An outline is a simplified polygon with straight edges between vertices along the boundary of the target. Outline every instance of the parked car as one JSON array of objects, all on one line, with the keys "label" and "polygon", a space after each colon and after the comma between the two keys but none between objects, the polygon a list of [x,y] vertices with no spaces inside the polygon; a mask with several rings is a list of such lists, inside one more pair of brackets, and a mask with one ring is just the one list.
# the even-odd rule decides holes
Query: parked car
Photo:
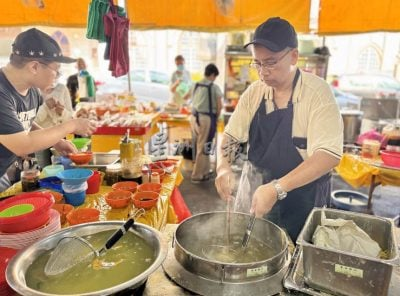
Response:
[{"label": "parked car", "polygon": [[380,74],[344,74],[337,79],[336,84],[338,88],[342,91],[351,93],[355,95],[361,96],[363,98],[400,98],[400,82],[392,77],[388,75]]},{"label": "parked car", "polygon": [[[170,78],[168,74],[157,70],[135,69],[130,72],[131,85],[133,93],[140,102],[149,102],[153,101],[159,104],[163,104],[167,103],[170,97],[169,82]],[[110,78],[106,81],[98,86],[97,92],[102,94],[107,93],[119,93],[128,91],[128,75],[117,78]]]},{"label": "parked car", "polygon": [[361,102],[361,97],[354,95],[353,94],[344,92],[335,87],[331,87],[335,97],[338,105],[341,110],[360,110]]}]

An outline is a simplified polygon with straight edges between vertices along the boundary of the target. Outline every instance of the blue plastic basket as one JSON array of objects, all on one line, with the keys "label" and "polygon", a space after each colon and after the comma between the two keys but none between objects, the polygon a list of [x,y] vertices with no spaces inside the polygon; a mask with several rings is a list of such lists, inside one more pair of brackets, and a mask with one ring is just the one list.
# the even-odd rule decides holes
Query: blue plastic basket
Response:
[{"label": "blue plastic basket", "polygon": [[61,179],[65,184],[70,185],[76,185],[80,184],[84,182],[93,175],[93,171],[88,169],[78,168],[77,169],[73,169],[65,170],[61,172],[57,173],[57,177]]},{"label": "blue plastic basket", "polygon": [[60,178],[53,176],[51,177],[47,177],[39,180],[39,187],[42,188],[50,189],[59,192],[63,193],[62,185],[62,181]]}]

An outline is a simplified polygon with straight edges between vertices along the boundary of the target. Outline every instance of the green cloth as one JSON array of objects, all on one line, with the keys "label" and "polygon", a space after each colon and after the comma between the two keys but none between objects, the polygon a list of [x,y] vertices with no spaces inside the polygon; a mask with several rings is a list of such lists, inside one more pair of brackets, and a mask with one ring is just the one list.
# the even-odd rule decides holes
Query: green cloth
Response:
[{"label": "green cloth", "polygon": [[104,32],[104,27],[103,16],[108,12],[110,4],[108,0],[93,0],[89,5],[88,19],[87,24],[87,30],[86,37],[89,39],[95,39],[101,42],[105,42],[106,38]]}]

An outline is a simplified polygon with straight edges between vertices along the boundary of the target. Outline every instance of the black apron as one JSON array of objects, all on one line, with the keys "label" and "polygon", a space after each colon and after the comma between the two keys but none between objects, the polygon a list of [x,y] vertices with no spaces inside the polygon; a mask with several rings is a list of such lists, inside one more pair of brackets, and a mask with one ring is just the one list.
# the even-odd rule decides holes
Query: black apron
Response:
[{"label": "black apron", "polygon": [[[267,115],[265,101],[263,97],[250,126],[248,158],[252,165],[263,172],[263,183],[265,184],[274,179],[279,179],[287,174],[303,162],[303,160],[295,145],[295,141],[299,148],[305,149],[307,144],[307,139],[303,138],[296,138],[296,142],[292,135],[293,109],[293,93],[301,71],[297,70],[293,83],[291,96],[286,109],[278,109],[274,101],[275,110]],[[293,242],[295,242],[310,212],[314,206],[322,206],[328,204],[330,195],[330,175],[328,174],[306,185],[289,192],[286,198],[282,200],[278,200],[272,209],[265,218],[275,223],[281,227],[287,230]]]}]

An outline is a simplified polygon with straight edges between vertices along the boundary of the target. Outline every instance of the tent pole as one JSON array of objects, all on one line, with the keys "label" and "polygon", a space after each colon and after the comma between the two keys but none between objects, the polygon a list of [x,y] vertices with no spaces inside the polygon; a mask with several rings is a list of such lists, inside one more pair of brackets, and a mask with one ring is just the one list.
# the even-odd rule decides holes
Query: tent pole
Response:
[{"label": "tent pole", "polygon": [[[126,17],[129,18],[127,10],[127,0],[117,0],[118,5],[124,8],[126,13]],[[129,70],[127,74],[128,80],[128,91],[130,95],[132,92],[131,80],[130,67],[130,63],[129,66]],[[129,38],[129,33],[130,29],[128,32],[128,40]],[[129,44],[128,42],[128,46],[129,48]]]}]

